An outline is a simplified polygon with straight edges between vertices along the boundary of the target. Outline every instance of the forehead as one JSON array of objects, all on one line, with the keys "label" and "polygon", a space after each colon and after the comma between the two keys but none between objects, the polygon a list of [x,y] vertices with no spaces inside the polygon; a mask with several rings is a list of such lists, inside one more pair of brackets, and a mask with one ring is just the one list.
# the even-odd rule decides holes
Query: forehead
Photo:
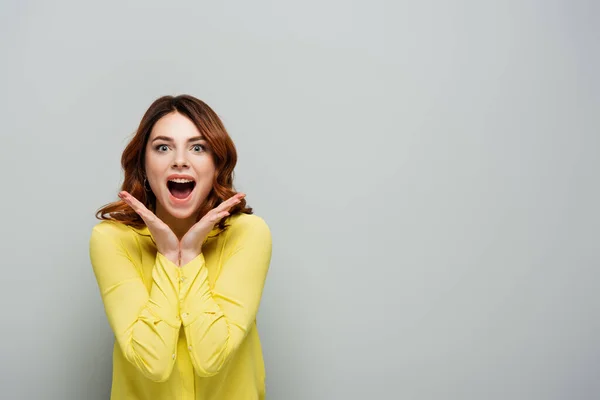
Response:
[{"label": "forehead", "polygon": [[151,131],[149,141],[158,136],[165,136],[170,137],[177,141],[180,140],[185,140],[191,137],[199,136],[200,132],[192,121],[185,116],[177,112],[172,112],[162,117],[156,122]]}]

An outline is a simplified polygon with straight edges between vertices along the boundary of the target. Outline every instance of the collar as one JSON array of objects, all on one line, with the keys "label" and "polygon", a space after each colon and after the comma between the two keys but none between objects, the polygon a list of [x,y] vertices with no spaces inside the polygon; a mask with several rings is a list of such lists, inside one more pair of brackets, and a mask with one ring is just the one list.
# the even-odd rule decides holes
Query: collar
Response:
[{"label": "collar", "polygon": [[[152,241],[152,242],[156,243],[155,242],[147,226],[140,228],[131,227],[131,225],[130,228],[140,235],[149,237]],[[216,226],[209,232],[206,239],[211,238],[217,236],[223,230]]]}]

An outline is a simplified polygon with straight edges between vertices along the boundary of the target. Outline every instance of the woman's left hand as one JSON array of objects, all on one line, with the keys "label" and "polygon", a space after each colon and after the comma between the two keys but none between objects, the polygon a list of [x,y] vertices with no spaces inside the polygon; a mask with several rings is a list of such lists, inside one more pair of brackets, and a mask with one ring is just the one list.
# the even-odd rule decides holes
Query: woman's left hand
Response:
[{"label": "woman's left hand", "polygon": [[206,215],[190,228],[182,238],[180,244],[181,265],[184,265],[199,255],[202,251],[202,244],[216,223],[217,223],[223,218],[229,215],[229,210],[235,205],[239,203],[245,197],[245,193],[238,193],[233,196],[210,211]]}]

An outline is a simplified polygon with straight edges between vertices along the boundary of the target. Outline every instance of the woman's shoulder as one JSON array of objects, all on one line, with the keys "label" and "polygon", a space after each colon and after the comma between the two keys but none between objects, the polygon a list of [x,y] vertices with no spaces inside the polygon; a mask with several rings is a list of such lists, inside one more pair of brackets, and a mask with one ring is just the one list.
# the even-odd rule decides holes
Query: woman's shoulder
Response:
[{"label": "woman's shoulder", "polygon": [[223,236],[223,245],[226,253],[235,252],[241,248],[247,248],[258,254],[262,252],[270,252],[272,244],[272,237],[270,228],[266,221],[261,217],[254,214],[236,214],[228,218],[228,226]]},{"label": "woman's shoulder", "polygon": [[144,228],[140,229],[135,228],[120,222],[109,220],[102,220],[93,226],[89,241],[90,251],[95,252],[113,252],[115,251],[126,254],[130,257],[135,258],[140,254],[142,239],[139,235],[144,235]]},{"label": "woman's shoulder", "polygon": [[240,213],[232,216],[228,219],[226,233],[225,237],[229,243],[236,243],[239,239],[246,240],[252,236],[256,239],[260,238],[264,240],[271,240],[271,230],[265,219],[255,214],[250,214]]},{"label": "woman's shoulder", "polygon": [[116,243],[127,241],[127,239],[133,238],[133,232],[140,231],[137,233],[142,233],[141,230],[116,221],[108,220],[102,220],[94,225],[92,228],[90,240],[95,241],[99,241],[110,240],[118,242]]},{"label": "woman's shoulder", "polygon": [[257,230],[263,229],[264,230],[269,230],[269,227],[265,219],[255,214],[238,213],[229,218],[230,229],[236,230],[244,230],[248,229]]}]

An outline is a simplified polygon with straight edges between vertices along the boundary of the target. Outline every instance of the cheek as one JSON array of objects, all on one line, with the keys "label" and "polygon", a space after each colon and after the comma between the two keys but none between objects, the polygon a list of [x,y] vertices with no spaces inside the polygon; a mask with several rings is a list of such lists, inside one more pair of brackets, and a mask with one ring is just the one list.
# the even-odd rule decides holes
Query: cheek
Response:
[{"label": "cheek", "polygon": [[162,182],[164,174],[164,169],[159,160],[151,156],[146,159],[146,174],[148,178],[153,184],[158,185]]},{"label": "cheek", "polygon": [[216,173],[214,167],[210,166],[204,166],[204,168],[198,170],[198,176],[199,180],[197,184],[198,188],[203,195],[206,195],[212,189]]},{"label": "cheek", "polygon": [[197,169],[199,177],[201,177],[205,179],[214,177],[216,173],[214,163],[210,160],[206,159],[208,160],[203,160],[203,162],[197,164]]}]

